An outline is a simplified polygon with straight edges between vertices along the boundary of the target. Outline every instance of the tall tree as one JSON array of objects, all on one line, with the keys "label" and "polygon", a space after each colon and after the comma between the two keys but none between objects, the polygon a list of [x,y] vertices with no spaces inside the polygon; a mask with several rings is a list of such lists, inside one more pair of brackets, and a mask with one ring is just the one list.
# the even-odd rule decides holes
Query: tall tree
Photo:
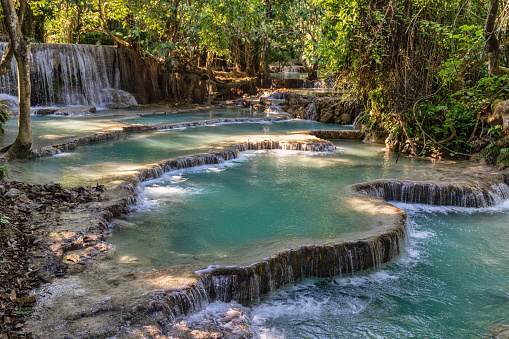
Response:
[{"label": "tall tree", "polygon": [[[488,64],[489,72],[494,75],[505,75],[509,74],[509,68],[503,67],[501,66],[500,61],[501,50],[502,46],[500,45],[499,40],[497,36],[497,28],[498,28],[496,24],[499,7],[499,0],[491,0],[490,3],[486,22],[484,35],[486,40],[488,56]],[[503,45],[507,44],[507,42],[504,42]]]},{"label": "tall tree", "polygon": [[13,0],[1,0],[4,24],[8,32],[9,38],[9,47],[1,61],[0,70],[6,71],[12,57],[12,52],[17,62],[18,84],[19,112],[18,124],[19,128],[17,137],[14,144],[4,149],[7,160],[27,157],[30,152],[32,141],[32,132],[30,122],[30,95],[31,91],[30,78],[30,45],[25,39],[22,32],[21,27],[24,11],[26,7],[26,0],[21,0],[19,8],[19,17],[16,11]]}]

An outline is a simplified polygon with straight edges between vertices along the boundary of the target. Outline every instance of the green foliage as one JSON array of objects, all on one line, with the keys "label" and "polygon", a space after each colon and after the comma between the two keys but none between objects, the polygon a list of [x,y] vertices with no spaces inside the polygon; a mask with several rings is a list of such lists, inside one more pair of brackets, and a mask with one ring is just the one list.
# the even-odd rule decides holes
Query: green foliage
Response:
[{"label": "green foliage", "polygon": [[31,308],[22,308],[20,309],[16,311],[15,310],[15,314],[20,315],[28,315],[34,312],[35,310]]},{"label": "green foliage", "polygon": [[0,162],[0,180],[2,180],[6,178],[8,178],[9,165],[7,164],[1,164]]},{"label": "green foliage", "polygon": [[3,105],[0,105],[0,130],[1,130],[5,122],[6,122],[10,119],[11,115],[9,111],[8,111],[2,107],[1,106]]},{"label": "green foliage", "polygon": [[492,126],[488,129],[487,134],[487,135],[496,137],[501,135],[502,131],[503,130],[501,125],[495,125],[497,126]]},{"label": "green foliage", "polygon": [[0,224],[3,226],[9,223],[9,219],[10,221],[9,217],[5,216],[0,216]]},{"label": "green foliage", "polygon": [[[172,71],[211,69],[214,60],[220,59],[237,70],[253,75],[262,73],[268,63],[305,65],[311,75],[325,74],[348,86],[360,97],[366,108],[361,120],[365,127],[393,137],[396,148],[418,155],[459,155],[473,151],[472,140],[476,137],[496,137],[501,130],[483,126],[487,109],[493,98],[507,93],[509,80],[506,76],[489,76],[485,61],[484,25],[489,2],[476,0],[467,1],[405,0],[258,0],[91,0],[30,0],[34,13],[45,16],[49,41],[57,42],[77,42],[95,44],[113,44],[113,39],[104,33],[105,27],[114,36],[149,53]],[[506,19],[501,17],[496,31],[500,41],[509,41],[509,29]],[[507,62],[507,55],[500,60]]]},{"label": "green foliage", "polygon": [[[488,3],[477,1],[464,2],[455,0],[444,2],[424,0],[419,1],[319,0],[326,10],[322,26],[324,37],[321,46],[322,66],[334,72],[353,88],[365,102],[366,110],[361,120],[367,130],[374,129],[395,139],[395,147],[417,155],[436,155],[445,154],[456,156],[471,152],[474,148],[471,140],[487,131],[482,127],[482,118],[493,98],[508,91],[509,79],[505,76],[489,76],[486,65],[483,61],[485,40],[483,34]],[[491,129],[487,133],[497,133],[497,129]],[[500,34],[507,34],[507,29],[503,29]]]}]

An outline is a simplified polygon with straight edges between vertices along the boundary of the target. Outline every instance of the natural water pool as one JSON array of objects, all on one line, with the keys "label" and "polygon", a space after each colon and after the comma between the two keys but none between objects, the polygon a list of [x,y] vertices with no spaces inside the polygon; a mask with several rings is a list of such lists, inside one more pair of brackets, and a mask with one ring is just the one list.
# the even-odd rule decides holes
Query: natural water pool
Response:
[{"label": "natural water pool", "polygon": [[288,115],[284,114],[261,112],[245,108],[228,107],[230,108],[203,110],[199,110],[191,112],[187,112],[166,114],[144,114],[139,116],[122,119],[120,121],[127,124],[142,124],[165,123],[175,123],[210,120],[223,119],[232,119],[253,118],[253,119],[272,118]]},{"label": "natural water pool", "polygon": [[11,178],[28,182],[43,183],[50,181],[59,182],[65,185],[80,185],[102,183],[107,183],[116,178],[133,174],[145,165],[171,158],[212,152],[226,143],[231,143],[242,137],[258,135],[270,136],[285,135],[316,129],[349,129],[349,126],[333,125],[301,120],[290,120],[278,122],[243,123],[227,123],[208,126],[202,126],[154,132],[131,133],[116,139],[98,142],[78,147],[74,150],[55,156],[26,161],[12,162],[11,171]]},{"label": "natural water pool", "polygon": [[338,337],[352,338],[421,337],[432,338],[478,338],[486,334],[494,326],[507,323],[509,316],[509,235],[507,228],[509,221],[509,203],[483,210],[395,204],[408,212],[414,227],[406,253],[394,262],[383,266],[381,270],[361,273],[350,276],[327,279],[309,279],[294,284],[263,298],[249,309],[255,326],[263,338],[327,338]]},{"label": "natural water pool", "polygon": [[[241,158],[218,165],[205,166],[171,172],[160,178],[146,183],[140,211],[124,218],[132,226],[125,229],[125,224],[113,225],[114,231],[110,240],[115,246],[119,257],[129,257],[131,262],[138,261],[145,266],[160,268],[176,265],[191,265],[202,268],[215,264],[229,265],[248,264],[275,254],[279,251],[307,244],[336,239],[341,235],[370,229],[371,217],[357,213],[349,207],[345,187],[350,184],[387,176],[410,169],[421,160],[404,159],[396,169],[389,157],[385,159],[385,165],[380,168],[380,162],[384,162],[383,154],[378,154],[379,147],[363,146],[363,151],[352,153],[348,149],[332,154],[315,154],[304,152],[282,151],[267,151],[245,152]],[[354,143],[342,142],[346,147]]]},{"label": "natural water pool", "polygon": [[[162,122],[167,123],[178,123],[220,119],[251,118],[269,118],[281,116],[284,114],[264,113],[244,108],[230,107],[219,109],[215,108],[209,109],[198,109],[194,111],[179,113],[161,114],[161,109],[133,109],[101,110],[88,115],[78,116],[36,115],[31,116],[31,124],[33,135],[33,148],[39,148],[53,144],[62,143],[86,135],[120,129],[127,124],[149,124]],[[0,145],[5,146],[13,142],[17,135],[17,117],[15,116],[5,123],[5,133],[0,134]],[[171,112],[169,106],[166,110]]]},{"label": "natural water pool", "polygon": [[[363,217],[351,214],[342,204],[342,188],[349,184],[381,178],[432,179],[436,168],[449,166],[416,159],[400,158],[397,164],[393,155],[379,152],[381,147],[343,141],[334,143],[343,150],[334,154],[315,154],[291,152],[252,152],[238,161],[227,164],[176,171],[148,183],[142,210],[125,219],[138,227],[114,229],[111,241],[116,247],[119,256],[128,257],[145,266],[161,267],[175,265],[235,264],[242,263],[243,256],[272,255],[261,244],[267,241],[287,238],[284,232],[304,238],[325,238],[335,232],[342,234],[362,227]],[[506,323],[509,316],[509,235],[507,231],[509,202],[483,209],[440,207],[394,203],[409,214],[413,225],[408,246],[401,257],[377,271],[373,270],[330,279],[305,279],[261,298],[246,310],[252,320],[253,327],[262,338],[415,337],[441,338],[448,337],[478,338],[500,323]],[[216,302],[200,313],[186,318],[190,322],[210,317],[215,312],[222,312],[229,305]]]},{"label": "natural water pool", "polygon": [[[508,234],[505,229],[508,221],[507,205],[482,211],[400,205],[410,213],[415,228],[406,254],[392,263],[383,266],[381,270],[328,279],[306,279],[262,298],[248,309],[256,330],[263,338],[389,337],[480,337],[495,325],[508,322],[509,287],[507,281],[509,262]],[[331,233],[317,234],[347,233],[363,222],[362,216],[354,215],[341,206],[341,188],[348,184],[382,178],[437,179],[451,171],[436,175],[438,169],[448,166],[415,159],[400,158],[396,165],[394,156],[380,152],[380,147],[351,142],[335,142],[343,151],[335,154],[293,154],[289,152],[262,152],[247,155],[238,162],[169,174],[167,184],[156,182],[153,191],[147,190],[147,205],[161,204],[175,207],[163,219],[185,226],[179,230],[165,229],[165,236],[161,236],[161,229],[149,229],[150,225],[132,229],[126,228],[115,230],[111,241],[116,244],[118,253],[135,258],[142,267],[162,267],[174,264],[204,265],[219,262],[232,255],[241,257],[252,244],[264,242],[276,232],[268,220],[284,221],[283,230],[300,232],[297,238],[314,238],[307,226],[312,223]],[[25,177],[40,184],[50,180],[70,185],[106,182],[114,177],[134,172],[139,166],[171,157],[211,151],[223,143],[233,141],[240,136],[264,134],[268,136],[286,134],[313,129],[349,128],[301,121],[288,121],[275,123],[251,124],[229,124],[167,131],[133,134],[122,138],[78,147],[75,151],[56,157],[45,158],[12,166],[13,177]],[[216,232],[224,216],[238,218],[229,222],[230,232],[229,249],[218,251],[213,243],[224,240]],[[265,232],[241,234],[234,225],[251,223],[251,227],[263,224]],[[160,242],[166,245],[171,241],[176,251],[155,249]],[[261,247],[252,256],[274,254]],[[217,302],[194,318],[215,311]],[[144,219],[142,212],[128,217],[129,221],[136,222],[135,218]],[[203,208],[198,206],[208,195],[211,202]],[[157,219],[156,215],[148,213],[144,221]],[[205,234],[200,238],[187,236],[192,232]],[[285,192],[300,197],[296,200],[289,199]],[[135,243],[127,244],[126,238],[136,238]],[[275,189],[268,192],[263,189],[264,185]],[[280,211],[291,213],[283,218]],[[275,235],[281,239],[286,237],[283,233]],[[175,215],[175,210],[183,211],[182,215]]]}]

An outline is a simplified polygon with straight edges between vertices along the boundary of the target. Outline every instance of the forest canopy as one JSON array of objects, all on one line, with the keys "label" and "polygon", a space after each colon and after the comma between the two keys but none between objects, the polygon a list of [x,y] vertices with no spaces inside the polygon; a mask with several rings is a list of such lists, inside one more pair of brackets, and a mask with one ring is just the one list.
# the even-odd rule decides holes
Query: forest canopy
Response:
[{"label": "forest canopy", "polygon": [[28,4],[29,15],[24,26],[24,34],[32,42],[115,44],[137,49],[143,57],[154,59],[169,70],[178,72],[189,71],[213,74],[213,70],[228,69],[250,76],[269,77],[269,65],[299,65],[305,67],[309,78],[325,77],[334,81],[336,86],[347,87],[365,108],[359,120],[367,131],[386,139],[388,145],[395,150],[416,155],[466,155],[484,150],[486,157],[496,156],[505,148],[495,143],[504,133],[502,117],[493,117],[492,112],[498,103],[508,99],[508,21],[509,9],[507,1],[459,0],[447,1],[421,0],[151,0],[30,0]]}]

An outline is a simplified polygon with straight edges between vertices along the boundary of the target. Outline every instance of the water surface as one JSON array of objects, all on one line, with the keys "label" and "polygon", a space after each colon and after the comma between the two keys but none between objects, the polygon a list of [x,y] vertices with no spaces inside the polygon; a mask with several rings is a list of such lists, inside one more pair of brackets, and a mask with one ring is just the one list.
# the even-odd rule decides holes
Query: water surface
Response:
[{"label": "water surface", "polygon": [[182,170],[171,172],[161,178],[147,182],[143,195],[144,201],[139,211],[124,219],[132,226],[125,228],[125,222],[113,226],[114,231],[110,240],[115,246],[119,256],[138,260],[144,266],[159,268],[175,265],[191,264],[204,269],[209,265],[229,265],[250,264],[289,248],[335,239],[349,233],[369,230],[372,223],[371,217],[354,212],[350,207],[345,189],[349,184],[397,175],[402,175],[423,162],[406,158],[396,165],[388,154],[380,152],[380,147],[351,142],[339,142],[340,152],[317,154],[304,152],[270,151],[247,152],[239,159],[222,164]]},{"label": "water surface", "polygon": [[494,208],[482,210],[420,206],[397,204],[407,211],[412,219],[414,227],[407,253],[394,262],[383,266],[381,271],[375,272],[371,271],[348,276],[329,279],[309,279],[296,283],[266,297],[251,307],[251,312],[256,328],[264,338],[330,338],[338,336],[348,338],[424,337],[429,338],[479,338],[496,325],[509,322],[509,234],[506,229],[509,219],[509,203]]},{"label": "water surface", "polygon": [[301,120],[291,120],[279,122],[233,123],[212,125],[162,131],[128,134],[116,139],[91,143],[77,148],[73,150],[56,156],[26,161],[11,162],[11,178],[36,183],[45,183],[49,181],[59,182],[65,185],[80,185],[102,183],[108,183],[117,178],[132,175],[145,165],[176,157],[213,152],[223,148],[226,143],[231,143],[241,138],[258,135],[270,136],[285,135],[302,132],[306,133],[310,130],[317,129],[351,129],[351,126],[333,125]]}]

